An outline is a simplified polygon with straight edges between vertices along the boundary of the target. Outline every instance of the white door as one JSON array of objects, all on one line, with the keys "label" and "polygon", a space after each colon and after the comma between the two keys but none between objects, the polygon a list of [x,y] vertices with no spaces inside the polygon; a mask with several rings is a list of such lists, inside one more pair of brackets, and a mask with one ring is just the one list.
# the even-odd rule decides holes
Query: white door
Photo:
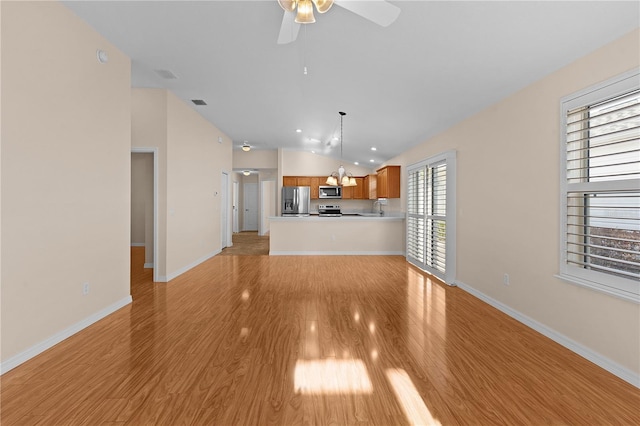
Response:
[{"label": "white door", "polygon": [[244,197],[243,231],[258,231],[258,183],[245,183],[243,186]]},{"label": "white door", "polygon": [[238,212],[239,194],[239,182],[233,181],[233,193],[232,197],[233,197],[232,203],[233,225],[233,232],[235,233],[239,232],[239,216]]},{"label": "white door", "polygon": [[221,214],[221,248],[228,247],[228,213],[229,209],[228,194],[228,184],[229,182],[227,173],[222,173],[221,186],[221,200],[220,204]]}]

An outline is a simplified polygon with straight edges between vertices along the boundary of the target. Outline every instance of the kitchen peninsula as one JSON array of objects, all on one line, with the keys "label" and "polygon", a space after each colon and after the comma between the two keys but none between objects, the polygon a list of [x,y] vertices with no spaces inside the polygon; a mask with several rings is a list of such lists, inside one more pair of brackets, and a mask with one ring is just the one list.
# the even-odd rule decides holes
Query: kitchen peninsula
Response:
[{"label": "kitchen peninsula", "polygon": [[338,217],[321,217],[314,215],[299,217],[288,217],[278,216],[270,217],[270,255],[404,255],[405,245],[405,239],[404,214],[388,213],[384,215],[371,214],[345,215]]}]

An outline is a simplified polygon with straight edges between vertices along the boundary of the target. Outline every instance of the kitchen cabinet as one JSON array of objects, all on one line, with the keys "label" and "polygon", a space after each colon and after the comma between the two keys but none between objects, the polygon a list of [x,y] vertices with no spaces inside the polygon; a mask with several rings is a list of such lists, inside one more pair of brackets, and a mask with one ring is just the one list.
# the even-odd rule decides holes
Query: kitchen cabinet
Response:
[{"label": "kitchen cabinet", "polygon": [[319,187],[321,183],[324,183],[324,179],[326,179],[327,178],[319,177],[311,177],[310,179],[311,195],[311,199],[319,199]]},{"label": "kitchen cabinet", "polygon": [[400,198],[400,166],[387,166],[377,170],[377,186],[376,190],[378,198]]},{"label": "kitchen cabinet", "polygon": [[376,189],[377,185],[377,176],[372,174],[367,176],[363,178],[364,183],[363,186],[363,192],[364,190],[363,197],[364,199],[377,200],[377,193]]},{"label": "kitchen cabinet", "polygon": [[293,176],[284,176],[283,179],[283,186],[298,186],[297,181],[297,177]]},{"label": "kitchen cabinet", "polygon": [[326,177],[297,176],[283,176],[283,186],[308,186],[311,188],[310,199],[319,199],[319,186],[324,183]]},{"label": "kitchen cabinet", "polygon": [[311,177],[297,177],[297,186],[311,186]]},{"label": "kitchen cabinet", "polygon": [[364,177],[354,177],[356,181],[356,186],[342,187],[342,199],[368,199],[365,197],[364,184]]}]

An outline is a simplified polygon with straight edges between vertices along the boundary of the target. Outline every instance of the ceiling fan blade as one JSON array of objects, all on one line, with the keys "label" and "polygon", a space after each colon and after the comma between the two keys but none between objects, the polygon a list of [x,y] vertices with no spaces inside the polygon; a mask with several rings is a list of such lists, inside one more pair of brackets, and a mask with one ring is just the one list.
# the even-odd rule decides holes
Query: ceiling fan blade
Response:
[{"label": "ceiling fan blade", "polygon": [[287,44],[292,42],[296,40],[300,28],[300,24],[295,22],[295,13],[286,11],[285,10],[279,34],[277,44]]},{"label": "ceiling fan blade", "polygon": [[383,0],[356,1],[352,0],[335,0],[335,4],[342,7],[375,23],[386,28],[388,26],[396,20],[401,10],[396,6],[389,3]]}]

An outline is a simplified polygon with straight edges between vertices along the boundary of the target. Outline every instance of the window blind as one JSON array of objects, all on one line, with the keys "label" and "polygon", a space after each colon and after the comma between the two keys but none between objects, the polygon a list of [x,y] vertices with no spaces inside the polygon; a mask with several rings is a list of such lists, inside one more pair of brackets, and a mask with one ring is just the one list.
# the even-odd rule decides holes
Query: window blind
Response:
[{"label": "window blind", "polygon": [[[627,280],[640,281],[640,90],[634,90],[612,98],[571,109],[566,112],[566,196],[565,258],[567,264],[584,272],[591,271]],[[637,285],[622,284],[622,290],[638,293]],[[582,275],[586,278],[593,278],[588,275]]]},{"label": "window blind", "polygon": [[451,232],[455,223],[455,194],[453,190],[455,181],[451,176],[455,176],[455,151],[450,151],[409,167],[407,179],[407,229],[406,250],[407,260],[420,268],[433,274],[450,284],[454,282],[455,270],[455,251],[452,247],[455,243],[455,234]]}]

